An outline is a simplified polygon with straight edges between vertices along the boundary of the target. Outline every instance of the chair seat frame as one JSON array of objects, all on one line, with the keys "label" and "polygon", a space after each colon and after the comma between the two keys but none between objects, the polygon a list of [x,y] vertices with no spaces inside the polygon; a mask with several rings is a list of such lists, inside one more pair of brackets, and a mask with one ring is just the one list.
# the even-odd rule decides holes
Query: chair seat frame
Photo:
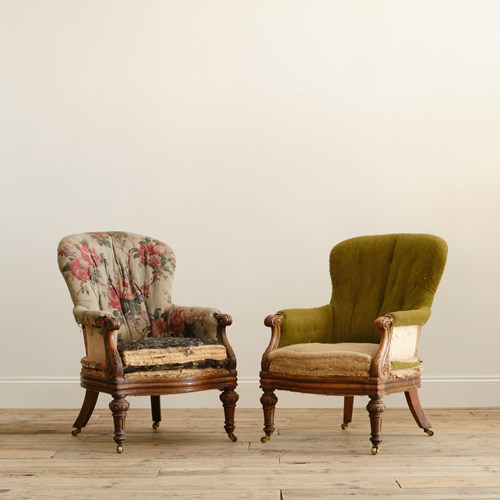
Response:
[{"label": "chair seat frame", "polygon": [[117,348],[115,339],[117,330],[121,327],[117,318],[104,317],[97,320],[95,326],[99,327],[104,340],[106,359],[106,372],[104,377],[91,375],[81,370],[80,384],[86,391],[85,398],[79,414],[73,426],[73,436],[79,434],[82,428],[86,426],[94,410],[100,392],[112,395],[113,399],[109,405],[114,421],[114,438],[119,453],[123,452],[123,444],[126,440],[125,427],[126,414],[130,406],[126,398],[130,396],[150,396],[154,429],[158,429],[161,419],[160,396],[164,395],[188,393],[209,390],[221,390],[220,399],[224,409],[225,423],[224,427],[231,441],[237,441],[234,433],[235,407],[239,397],[235,391],[237,383],[236,356],[226,337],[226,327],[232,324],[232,318],[227,314],[214,314],[217,324],[217,339],[226,349],[230,364],[229,369],[223,373],[219,372],[182,377],[152,379],[148,377],[141,378],[135,377],[133,381],[127,381],[124,377],[124,372],[122,360]]},{"label": "chair seat frame", "polygon": [[270,371],[269,354],[279,346],[281,335],[281,322],[284,318],[280,313],[266,317],[264,324],[271,328],[271,340],[262,358],[260,377],[260,386],[263,391],[261,399],[264,415],[264,433],[263,442],[268,441],[275,430],[274,423],[275,408],[278,400],[274,392],[276,390],[315,394],[344,396],[344,419],[341,429],[346,429],[352,420],[354,396],[368,396],[370,400],[367,406],[370,422],[371,432],[372,454],[377,454],[381,442],[382,416],[385,409],[382,398],[387,395],[398,392],[404,392],[408,406],[418,426],[429,435],[433,435],[430,424],[420,404],[417,391],[421,385],[420,376],[405,378],[390,377],[390,356],[392,321],[391,316],[383,316],[376,319],[374,324],[381,336],[378,349],[372,360],[368,376],[321,376],[288,374]]}]

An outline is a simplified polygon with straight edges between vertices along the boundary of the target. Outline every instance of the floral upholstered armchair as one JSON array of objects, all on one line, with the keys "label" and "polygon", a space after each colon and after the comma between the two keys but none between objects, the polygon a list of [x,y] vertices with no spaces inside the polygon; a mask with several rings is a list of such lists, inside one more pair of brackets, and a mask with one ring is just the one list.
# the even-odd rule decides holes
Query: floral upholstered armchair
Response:
[{"label": "floral upholstered armchair", "polygon": [[125,418],[129,405],[126,396],[147,395],[151,397],[153,428],[157,429],[161,420],[160,395],[215,389],[220,390],[225,416],[225,429],[231,440],[236,440],[234,433],[234,411],[238,396],[235,390],[237,384],[236,357],[226,337],[225,328],[233,322],[230,316],[212,308],[177,306],[171,301],[172,283],[176,264],[175,255],[169,246],[153,238],[127,232],[96,232],[65,236],[58,245],[58,263],[70,292],[74,304],[73,313],[77,323],[82,326],[86,354],[81,361],[81,384],[86,390],[85,399],[72,433],[75,437],[88,422],[95,407],[99,392],[111,394],[113,399],[110,405],[114,420],[116,449],[121,454],[125,437]]},{"label": "floral upholstered armchair", "polygon": [[271,328],[271,340],[262,358],[262,369],[260,376],[265,424],[263,442],[267,441],[274,431],[274,416],[277,400],[275,390],[344,396],[344,420],[341,427],[346,430],[352,418],[354,396],[361,395],[368,396],[370,400],[367,406],[371,427],[372,454],[377,454],[381,440],[382,415],[384,410],[382,396],[396,392],[404,392],[409,407],[416,422],[428,435],[432,435],[431,425],[423,411],[418,396],[423,365],[418,355],[421,329],[430,317],[432,302],[443,272],[447,255],[447,246],[444,240],[436,236],[424,234],[392,234],[357,237],[341,242],[333,248],[330,254],[330,271],[332,290],[330,303],[316,308],[283,310],[265,319],[265,324]]}]

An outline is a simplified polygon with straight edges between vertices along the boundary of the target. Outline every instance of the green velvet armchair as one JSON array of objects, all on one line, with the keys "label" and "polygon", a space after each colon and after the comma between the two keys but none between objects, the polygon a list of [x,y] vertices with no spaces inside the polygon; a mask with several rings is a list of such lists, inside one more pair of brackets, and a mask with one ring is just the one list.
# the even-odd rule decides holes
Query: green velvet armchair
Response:
[{"label": "green velvet armchair", "polygon": [[265,325],[271,327],[271,340],[263,355],[260,379],[263,394],[261,398],[264,414],[264,442],[269,440],[274,430],[274,414],[277,401],[275,390],[344,396],[344,414],[342,429],[346,429],[352,420],[354,396],[361,395],[370,397],[367,408],[370,419],[372,454],[377,454],[381,441],[382,415],[385,408],[382,400],[383,396],[397,392],[404,392],[410,410],[416,422],[428,435],[432,435],[431,425],[422,409],[418,396],[423,366],[418,354],[421,329],[430,317],[432,302],[443,272],[447,255],[447,244],[439,237],[426,234],[388,234],[353,238],[340,243],[333,248],[330,255],[330,272],[332,284],[332,294],[330,303],[319,308],[283,310],[265,319]]}]

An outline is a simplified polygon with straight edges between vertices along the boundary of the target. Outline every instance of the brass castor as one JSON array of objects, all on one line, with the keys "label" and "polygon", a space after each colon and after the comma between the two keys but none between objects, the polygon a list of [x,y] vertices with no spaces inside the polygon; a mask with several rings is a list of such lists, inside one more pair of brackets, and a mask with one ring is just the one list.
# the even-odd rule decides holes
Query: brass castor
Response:
[{"label": "brass castor", "polygon": [[266,435],[261,438],[261,442],[264,443],[268,442],[271,438],[271,436],[270,435]]},{"label": "brass castor", "polygon": [[341,428],[342,430],[346,430],[348,428],[349,424],[344,422],[344,423],[341,424]]},{"label": "brass castor", "polygon": [[71,433],[75,438],[81,431],[81,429],[79,428],[74,428]]},{"label": "brass castor", "polygon": [[238,441],[237,440],[237,437],[233,434],[228,434],[229,439],[234,442]]},{"label": "brass castor", "polygon": [[434,435],[434,431],[433,431],[430,429],[424,429],[424,431],[428,436],[432,436]]},{"label": "brass castor", "polygon": [[123,453],[123,451],[124,449],[122,445],[118,445],[116,450],[119,454]]},{"label": "brass castor", "polygon": [[157,429],[159,428],[160,424],[160,422],[158,421],[154,421],[152,425],[152,428],[156,430]]},{"label": "brass castor", "polygon": [[378,453],[378,446],[372,446],[371,450],[371,454],[373,455],[377,455]]}]

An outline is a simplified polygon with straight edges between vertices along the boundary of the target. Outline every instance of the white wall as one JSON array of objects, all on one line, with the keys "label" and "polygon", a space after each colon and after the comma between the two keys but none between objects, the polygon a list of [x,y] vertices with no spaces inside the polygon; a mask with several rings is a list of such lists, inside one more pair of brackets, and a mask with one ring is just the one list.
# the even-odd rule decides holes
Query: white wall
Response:
[{"label": "white wall", "polygon": [[[500,2],[483,0],[354,1],[310,0],[157,0],[0,0],[0,84],[1,336],[0,389],[2,406],[78,407],[84,392],[78,388],[79,361],[84,346],[72,317],[70,298],[56,264],[56,243],[66,234],[91,230],[127,230],[152,235],[171,244],[179,258],[173,300],[179,304],[216,306],[235,317],[228,334],[239,358],[241,407],[259,406],[258,374],[260,357],[270,337],[262,318],[280,308],[318,306],[329,301],[328,253],[336,242],[355,235],[395,232],[428,232],[444,236],[450,248],[448,265],[423,339],[422,354],[427,369],[421,396],[426,406],[495,406],[500,400],[500,339],[497,315],[500,296],[499,220],[500,154]],[[171,398],[167,406],[220,406],[215,393],[202,393]],[[335,405],[334,398],[281,394],[282,405]],[[393,395],[387,405],[399,405],[402,400]]]}]

